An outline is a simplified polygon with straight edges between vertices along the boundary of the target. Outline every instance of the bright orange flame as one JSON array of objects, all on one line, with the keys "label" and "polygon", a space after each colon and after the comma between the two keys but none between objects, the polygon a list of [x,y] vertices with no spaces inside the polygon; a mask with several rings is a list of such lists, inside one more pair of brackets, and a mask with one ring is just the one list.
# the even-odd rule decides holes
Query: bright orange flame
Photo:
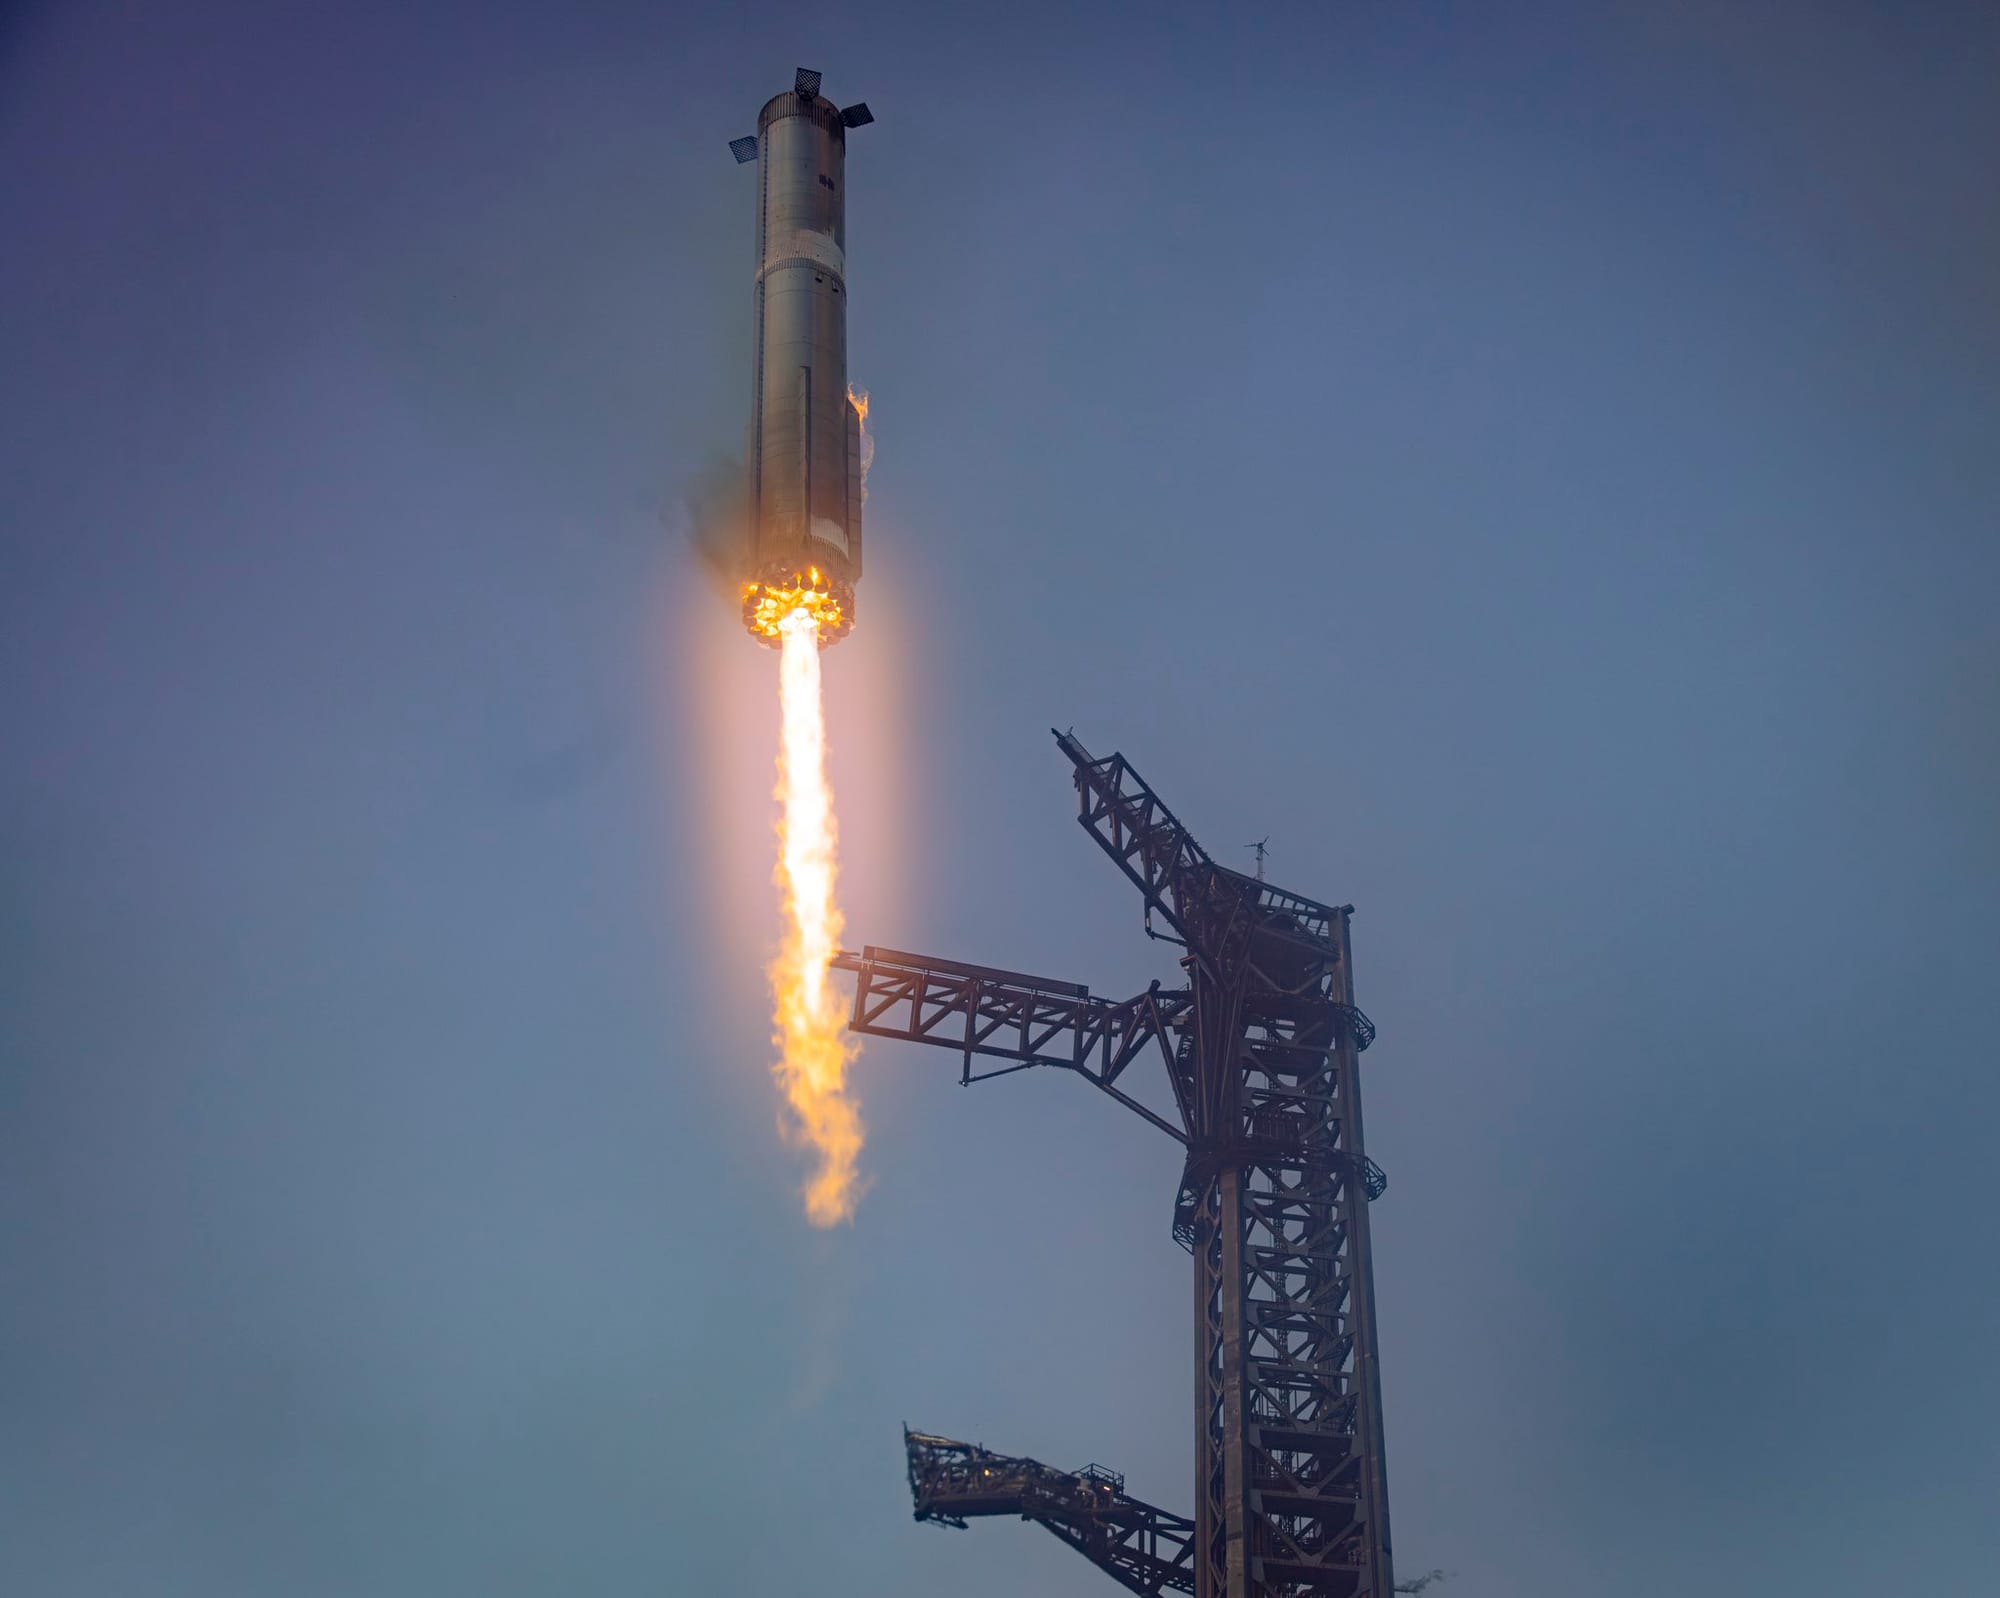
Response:
[{"label": "bright orange flame", "polygon": [[852,624],[852,590],[847,584],[830,582],[817,567],[782,574],[777,569],[762,579],[744,584],[742,613],[746,626],[761,643],[780,644],[784,627],[801,612],[807,613],[810,629],[822,642],[834,642],[848,632]]},{"label": "bright orange flame", "polygon": [[801,606],[782,620],[781,696],[783,723],[777,796],[781,800],[779,882],[788,922],[782,948],[771,969],[779,1061],[773,1069],[789,1106],[788,1134],[815,1152],[819,1161],[803,1188],[808,1217],[815,1225],[830,1226],[852,1217],[861,1190],[856,1168],[864,1131],[845,1076],[856,1049],[845,1030],[846,1016],[827,976],[837,950],[844,923],[835,900],[836,828],[826,764],[817,621],[812,611]]},{"label": "bright orange flame", "polygon": [[874,440],[869,428],[870,396],[868,390],[849,383],[848,397],[857,414],[860,438],[861,499],[865,505],[867,495],[866,481],[872,464],[874,452]]}]

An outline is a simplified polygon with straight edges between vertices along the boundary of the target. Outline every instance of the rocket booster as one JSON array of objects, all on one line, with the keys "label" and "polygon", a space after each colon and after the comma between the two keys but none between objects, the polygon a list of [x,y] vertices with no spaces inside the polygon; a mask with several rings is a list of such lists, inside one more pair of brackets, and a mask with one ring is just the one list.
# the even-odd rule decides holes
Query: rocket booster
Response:
[{"label": "rocket booster", "polygon": [[814,615],[821,644],[839,640],[854,624],[854,584],[862,572],[861,417],[849,396],[846,363],[844,164],[847,131],[874,121],[865,103],[840,109],[819,93],[820,73],[800,68],[792,91],[774,96],[759,113],[757,134],[730,143],[738,163],[757,162],[760,169],[751,422],[748,445],[751,558],[742,602],[745,625],[760,641],[776,646],[785,617],[802,608]]}]

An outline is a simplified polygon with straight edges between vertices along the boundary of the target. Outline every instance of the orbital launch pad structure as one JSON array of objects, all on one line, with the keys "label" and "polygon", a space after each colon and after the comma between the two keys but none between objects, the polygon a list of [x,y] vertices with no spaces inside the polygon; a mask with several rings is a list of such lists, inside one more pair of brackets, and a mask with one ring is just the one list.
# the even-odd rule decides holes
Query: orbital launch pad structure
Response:
[{"label": "orbital launch pad structure", "polygon": [[783,619],[801,608],[812,614],[822,646],[850,631],[855,613],[854,583],[862,573],[862,419],[849,394],[846,345],[845,158],[847,131],[874,121],[865,102],[841,108],[820,94],[821,73],[800,67],[792,90],[770,98],[759,114],[756,134],[731,141],[737,161],[759,165],[752,412],[748,442],[750,556],[743,588],[744,625],[761,641],[776,647]]},{"label": "orbital launch pad structure", "polygon": [[[1190,1519],[1128,1496],[1121,1477],[1094,1465],[1073,1473],[945,1437],[904,1430],[916,1519],[960,1528],[977,1515],[1036,1520],[1133,1593],[1189,1592],[1200,1598],[1389,1598],[1394,1588],[1368,1207],[1387,1180],[1363,1149],[1359,1058],[1376,1033],[1354,1002],[1348,906],[1328,906],[1217,864],[1120,754],[1096,759],[1069,733],[1056,737],[1072,768],[1083,828],[1141,893],[1149,933],[1158,917],[1181,948],[1185,985],[1109,1002],[1077,984],[873,946],[834,962],[857,977],[850,1029],[959,1051],[964,1083],[1040,1065],[1073,1071],[1177,1141],[1185,1154],[1171,1232],[1193,1256],[1195,1505]],[[1152,1054],[1163,1063],[1177,1114],[1159,1115],[1128,1093],[1127,1070]]]}]

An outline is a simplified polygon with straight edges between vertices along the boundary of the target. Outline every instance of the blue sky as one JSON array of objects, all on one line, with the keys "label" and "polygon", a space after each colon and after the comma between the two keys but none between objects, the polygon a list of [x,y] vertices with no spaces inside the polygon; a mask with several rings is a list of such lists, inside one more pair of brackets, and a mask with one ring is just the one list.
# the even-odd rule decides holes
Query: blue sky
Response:
[{"label": "blue sky", "polygon": [[1274,878],[1357,911],[1358,997],[1382,1030],[1366,1064],[1392,1492],[1402,1573],[1445,1566],[1466,1598],[1981,1589],[1995,1561],[1997,1283],[1990,1194],[2000,645],[2000,220],[1992,178],[2000,33],[1977,7],[1351,5],[1260,8],[102,5],[18,7],[0,38],[0,669],[0,1587],[25,1594],[1098,1593],[1104,1578],[1029,1526],[942,1533],[908,1523],[898,1421],[1073,1465],[1100,1459],[1169,1508],[1192,1496],[1189,1267],[1167,1231],[1178,1166],[1167,1140],[1071,1081],[1024,1076],[958,1091],[949,1057],[871,1044],[859,1067],[872,1187],[851,1229],[808,1230],[766,1072],[775,666],[713,598],[678,532],[687,484],[743,437],[754,197],[725,147],[800,63],[877,112],[850,155],[851,352],[878,430],[859,626],[825,661],[851,935],[1127,989],[1168,972],[1129,891],[1078,830],[1052,724],[1130,756],[1221,859],[1268,833]]}]

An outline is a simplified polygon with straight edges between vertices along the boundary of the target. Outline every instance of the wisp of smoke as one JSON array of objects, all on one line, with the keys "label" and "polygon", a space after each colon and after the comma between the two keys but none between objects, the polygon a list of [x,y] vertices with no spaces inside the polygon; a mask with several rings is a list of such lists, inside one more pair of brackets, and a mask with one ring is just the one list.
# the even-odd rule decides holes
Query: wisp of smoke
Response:
[{"label": "wisp of smoke", "polygon": [[671,508],[667,520],[678,529],[697,558],[717,595],[734,607],[751,564],[748,485],[746,469],[740,460],[715,454],[691,476],[676,507]]}]

